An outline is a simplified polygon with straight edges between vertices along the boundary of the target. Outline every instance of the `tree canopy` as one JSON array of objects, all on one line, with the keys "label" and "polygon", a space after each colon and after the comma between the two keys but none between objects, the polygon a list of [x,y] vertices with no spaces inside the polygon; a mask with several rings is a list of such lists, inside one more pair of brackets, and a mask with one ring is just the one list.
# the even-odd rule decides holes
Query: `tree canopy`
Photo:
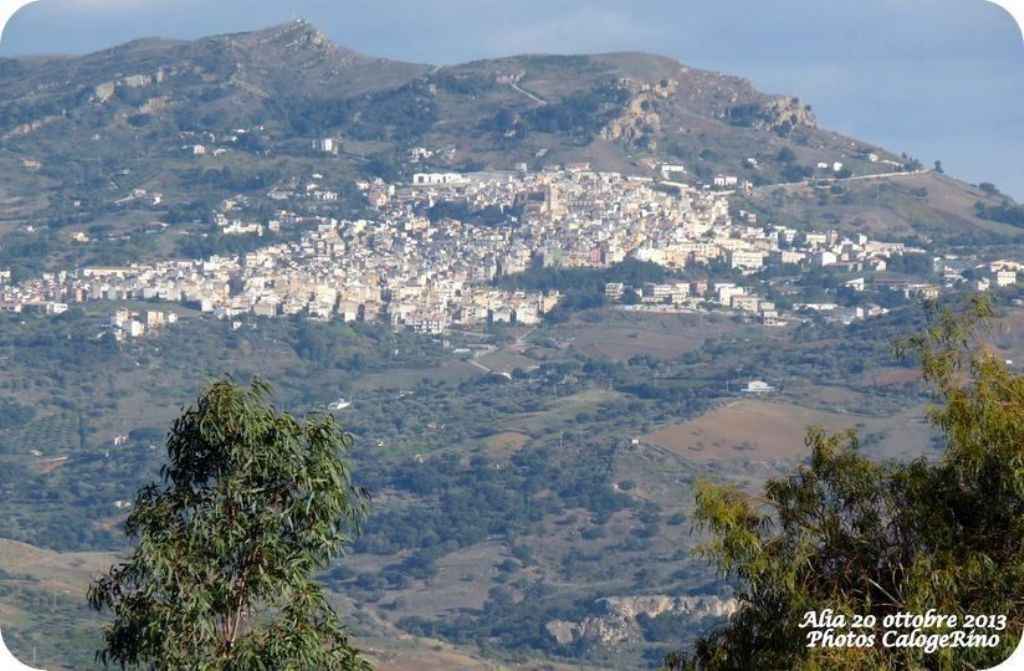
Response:
[{"label": "tree canopy", "polygon": [[[690,654],[673,654],[665,661],[668,669],[836,669],[985,668],[1005,660],[1016,646],[1024,621],[1024,378],[1013,373],[983,341],[984,323],[994,314],[991,302],[978,298],[962,313],[936,308],[928,330],[901,343],[899,350],[918,355],[924,380],[934,388],[941,402],[929,416],[947,444],[942,459],[878,464],[858,454],[855,433],[830,434],[819,428],[809,430],[810,461],[788,478],[771,481],[756,499],[729,487],[705,483],[698,488],[698,520],[713,536],[704,549],[724,575],[736,580],[739,610],[726,624],[704,636]],[[993,624],[973,629],[974,633],[1000,637],[993,647],[941,647],[928,653],[924,648],[884,646],[885,622],[901,613],[924,614],[929,610],[957,617],[963,629],[966,616],[994,616]],[[800,627],[808,613],[829,608],[846,618],[846,632],[875,636],[871,644],[860,647],[808,647],[808,629]],[[958,627],[922,627],[924,635],[948,633]],[[848,628],[856,615],[871,623],[860,629]]]},{"label": "tree canopy", "polygon": [[104,630],[105,648],[96,654],[102,663],[160,669],[368,669],[314,577],[341,552],[364,518],[368,496],[352,482],[345,458],[352,442],[330,414],[310,415],[304,422],[276,410],[270,401],[271,386],[257,378],[246,388],[226,379],[213,382],[175,422],[167,440],[168,462],[162,469],[163,484],[152,483],[140,490],[124,530],[136,547],[130,560],[113,568],[89,588],[89,603],[95,610],[111,609],[114,619]]}]

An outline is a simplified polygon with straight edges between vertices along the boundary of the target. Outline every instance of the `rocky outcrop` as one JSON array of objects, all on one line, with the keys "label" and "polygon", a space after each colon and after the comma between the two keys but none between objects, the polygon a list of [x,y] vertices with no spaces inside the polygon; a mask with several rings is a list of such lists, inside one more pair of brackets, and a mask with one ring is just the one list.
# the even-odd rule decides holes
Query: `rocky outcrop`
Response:
[{"label": "rocky outcrop", "polygon": [[2,135],[0,138],[5,141],[15,138],[27,136],[42,128],[55,122],[62,118],[61,115],[50,115],[30,122],[18,125]]},{"label": "rocky outcrop", "polygon": [[122,77],[114,81],[110,81],[104,82],[93,87],[93,100],[100,103],[104,103],[111,99],[119,88],[139,88],[162,83],[166,77],[163,69],[159,69],[154,75],[140,74],[135,74]]},{"label": "rocky outcrop", "polygon": [[611,597],[600,599],[596,602],[598,613],[579,622],[557,620],[546,623],[546,631],[561,645],[570,645],[580,642],[591,644],[617,645],[641,641],[644,633],[636,618],[645,615],[651,619],[667,613],[680,615],[698,625],[705,620],[727,618],[737,611],[738,604],[737,600],[712,597],[674,597],[662,595]]},{"label": "rocky outcrop", "polygon": [[807,106],[803,105],[799,99],[794,97],[775,97],[766,102],[737,105],[729,108],[727,114],[728,121],[734,125],[749,127],[776,133],[782,135],[787,135],[792,130],[799,127],[818,128],[818,123],[816,117]]},{"label": "rocky outcrop", "polygon": [[557,643],[564,646],[571,645],[580,635],[580,625],[570,622],[558,620],[554,620],[545,625],[546,631],[555,639]]},{"label": "rocky outcrop", "polygon": [[666,80],[656,83],[643,83],[624,78],[619,83],[630,92],[630,99],[624,112],[605,126],[601,132],[601,139],[613,141],[622,141],[654,152],[657,147],[653,135],[662,129],[662,120],[657,108],[660,102],[674,95],[678,83],[674,80]]}]

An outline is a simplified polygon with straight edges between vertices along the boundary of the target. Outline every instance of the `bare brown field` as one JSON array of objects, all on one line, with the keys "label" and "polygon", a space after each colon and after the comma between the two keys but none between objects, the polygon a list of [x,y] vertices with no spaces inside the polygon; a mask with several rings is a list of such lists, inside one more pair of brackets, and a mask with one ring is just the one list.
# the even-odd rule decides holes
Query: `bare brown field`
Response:
[{"label": "bare brown field", "polygon": [[645,436],[645,440],[685,458],[697,461],[790,461],[802,459],[810,454],[804,440],[808,426],[822,426],[832,431],[855,429],[862,435],[874,438],[864,453],[876,457],[910,458],[928,452],[928,427],[923,420],[923,407],[889,417],[882,418],[809,409],[790,404],[752,400],[736,402],[684,423],[666,426]]},{"label": "bare brown field", "polygon": [[39,581],[40,586],[48,590],[84,594],[89,583],[96,575],[108,570],[111,565],[119,561],[119,557],[116,553],[100,552],[60,553],[36,547],[15,541],[0,539],[0,568],[10,574],[17,576],[25,575]]},{"label": "bare brown field", "polygon": [[[547,335],[565,341],[574,348],[591,357],[625,360],[635,356],[650,356],[661,359],[672,359],[700,348],[709,337],[738,332],[754,328],[750,325],[738,324],[720,316],[710,317],[699,314],[655,314],[607,310],[602,312],[600,321],[590,322],[578,318],[566,324],[553,327]],[[757,327],[759,336],[765,337],[764,329]]]},{"label": "bare brown field", "polygon": [[508,456],[517,452],[531,439],[529,435],[516,431],[506,431],[504,432],[495,434],[485,439],[485,444],[488,453],[494,456]]},{"label": "bare brown field", "polygon": [[788,460],[801,458],[807,453],[803,440],[808,425],[822,424],[835,429],[842,428],[840,419],[846,419],[851,427],[854,423],[842,415],[814,411],[796,406],[756,401],[741,401],[713,411],[699,418],[680,424],[668,426],[646,436],[645,439],[684,457],[700,461],[745,459],[754,460]]},{"label": "bare brown field", "polygon": [[[808,385],[799,389],[799,402],[819,407],[826,406],[832,406],[839,407],[856,402],[861,395],[860,393],[847,387],[818,385]],[[794,390],[787,386],[787,396]]]},{"label": "bare brown field", "polygon": [[855,384],[861,388],[882,387],[897,385],[902,385],[907,383],[921,380],[921,372],[915,368],[901,368],[893,367],[891,368],[882,368],[866,373],[855,380]]}]

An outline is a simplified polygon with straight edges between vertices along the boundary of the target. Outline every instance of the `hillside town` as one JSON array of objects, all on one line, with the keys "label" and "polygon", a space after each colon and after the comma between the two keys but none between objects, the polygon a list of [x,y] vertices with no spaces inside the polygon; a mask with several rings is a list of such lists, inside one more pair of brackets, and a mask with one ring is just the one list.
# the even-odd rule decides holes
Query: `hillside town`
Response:
[{"label": "hillside town", "polygon": [[[713,308],[732,311],[770,327],[785,324],[796,312],[809,311],[846,323],[886,312],[881,305],[846,307],[830,302],[787,305],[790,315],[758,293],[759,279],[773,268],[825,268],[854,275],[870,273],[875,284],[894,256],[923,255],[925,250],[834,232],[809,232],[778,224],[762,224],[755,213],[730,208],[732,191],[686,185],[684,166],[663,166],[660,180],[592,170],[587,163],[530,170],[470,173],[417,173],[408,184],[389,184],[379,179],[355,183],[374,216],[356,220],[304,215],[282,206],[271,221],[259,222],[240,216],[246,198],[226,199],[212,217],[222,236],[293,232],[302,233],[238,256],[215,256],[202,260],[175,260],[118,267],[85,267],[13,283],[9,272],[0,274],[0,310],[11,312],[38,311],[57,315],[76,302],[138,300],[188,304],[219,318],[305,316],[312,319],[377,322],[430,334],[491,323],[536,324],[560,303],[558,292],[534,293],[495,288],[493,279],[537,267],[608,268],[629,259],[654,263],[673,271],[725,268],[734,279],[687,279],[632,287],[612,282],[604,287],[607,300],[629,310],[680,311]],[[907,296],[935,298],[943,288],[966,282],[963,260],[952,256],[931,259],[943,285],[897,278],[881,281]],[[317,175],[273,187],[266,198],[284,206],[300,201],[333,202],[340,196]],[[117,309],[110,321],[119,337],[135,337],[174,321],[155,309],[134,314]],[[1001,259],[971,273],[974,289],[1015,284],[1020,263]],[[845,281],[847,291],[864,291],[869,282],[862,276]],[[714,184],[745,186],[725,175]]]}]

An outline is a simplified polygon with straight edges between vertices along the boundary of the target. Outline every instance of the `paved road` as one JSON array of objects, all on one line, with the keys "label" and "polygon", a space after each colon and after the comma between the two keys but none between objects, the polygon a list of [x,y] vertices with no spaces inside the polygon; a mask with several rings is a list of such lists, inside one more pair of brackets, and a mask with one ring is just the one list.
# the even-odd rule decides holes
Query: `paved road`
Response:
[{"label": "paved road", "polygon": [[548,105],[547,101],[533,93],[523,88],[516,83],[511,81],[510,85],[514,90],[528,97],[535,102],[541,105]]},{"label": "paved road", "polygon": [[477,359],[481,356],[493,353],[497,348],[489,344],[485,349],[475,350],[469,363],[474,366],[484,371],[485,373],[490,374],[494,372],[493,369],[481,363]]}]

